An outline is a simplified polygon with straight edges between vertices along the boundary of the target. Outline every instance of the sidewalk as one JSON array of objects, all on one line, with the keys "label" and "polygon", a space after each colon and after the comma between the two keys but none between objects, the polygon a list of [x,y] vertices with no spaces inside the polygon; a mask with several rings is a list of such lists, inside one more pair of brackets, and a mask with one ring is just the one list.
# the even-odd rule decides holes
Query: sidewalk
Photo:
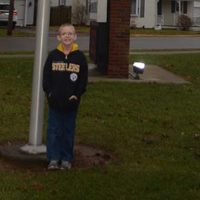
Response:
[{"label": "sidewalk", "polygon": [[168,84],[172,83],[175,84],[188,84],[189,82],[185,80],[181,77],[174,74],[158,66],[154,65],[146,65],[145,69],[143,74],[140,75],[140,79],[138,80],[134,79],[133,68],[132,70],[132,65],[129,65],[129,76],[127,79],[115,78],[110,78],[104,75],[104,76],[99,73],[95,65],[93,64],[89,64],[89,82],[107,81],[108,82],[123,82],[142,83],[151,83],[149,82]]}]

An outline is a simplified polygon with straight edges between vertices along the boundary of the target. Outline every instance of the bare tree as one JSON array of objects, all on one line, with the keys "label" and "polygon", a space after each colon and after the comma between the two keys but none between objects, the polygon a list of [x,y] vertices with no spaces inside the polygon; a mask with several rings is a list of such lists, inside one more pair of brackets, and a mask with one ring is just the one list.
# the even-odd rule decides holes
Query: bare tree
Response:
[{"label": "bare tree", "polygon": [[87,19],[86,14],[86,6],[81,3],[80,0],[78,0],[77,3],[77,5],[75,9],[72,18],[73,16],[73,20],[77,25],[81,25],[86,24],[86,17]]}]

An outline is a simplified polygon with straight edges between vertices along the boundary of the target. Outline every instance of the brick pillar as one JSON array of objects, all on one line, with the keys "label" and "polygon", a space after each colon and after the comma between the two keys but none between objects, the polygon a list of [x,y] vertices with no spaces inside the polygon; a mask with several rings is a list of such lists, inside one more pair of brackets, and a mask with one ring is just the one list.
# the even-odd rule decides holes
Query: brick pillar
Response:
[{"label": "brick pillar", "polygon": [[109,77],[116,78],[128,78],[129,56],[129,52],[130,30],[130,16],[131,0],[109,0],[108,10],[109,30],[109,50],[107,74]]}]

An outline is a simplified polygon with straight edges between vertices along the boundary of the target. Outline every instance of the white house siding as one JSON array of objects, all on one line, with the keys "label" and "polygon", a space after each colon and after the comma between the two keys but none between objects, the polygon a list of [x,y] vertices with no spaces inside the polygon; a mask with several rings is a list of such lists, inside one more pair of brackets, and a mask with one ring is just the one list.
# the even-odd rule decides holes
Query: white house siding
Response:
[{"label": "white house siding", "polygon": [[171,11],[171,1],[167,0],[163,1],[162,2],[162,13],[163,21],[162,25],[170,26],[174,25],[175,15],[177,14],[172,14]]},{"label": "white house siding", "polygon": [[193,19],[192,17],[195,26],[199,26],[200,28],[200,1],[196,1],[194,2],[193,15]]},{"label": "white house siding", "polygon": [[[131,17],[130,22],[131,26],[135,26],[139,28],[143,27],[145,28],[149,28],[156,27],[154,26],[160,24],[166,27],[176,26],[178,17],[181,13],[181,11],[177,11],[174,13],[171,12],[171,0],[162,0],[162,15],[160,16],[157,15],[157,0],[145,0],[145,12],[144,17],[142,17],[131,14]],[[187,11],[186,15],[191,18],[194,22],[199,24],[200,27],[200,0],[180,0],[183,1],[187,1]]]},{"label": "white house siding", "polygon": [[[16,25],[18,26],[22,26],[24,25],[24,21],[25,7],[25,0],[15,0],[14,3],[14,7],[17,11],[17,21]],[[10,0],[1,0],[1,3],[10,3]]]},{"label": "white house siding", "polygon": [[[17,26],[22,26],[33,25],[34,21],[34,8],[35,0],[15,0],[15,8],[17,11],[18,15]],[[61,1],[62,0],[50,0],[50,6],[56,6],[60,5]],[[64,0],[65,4],[67,6],[71,6],[72,4],[72,0]],[[9,2],[9,0],[2,0],[5,2]]]},{"label": "white house siding", "polygon": [[[167,26],[165,27],[170,26],[176,26],[178,17],[181,13],[182,14],[181,12],[177,11],[174,13],[171,12],[171,1],[169,0],[163,0],[162,3],[162,13],[163,21],[162,25]],[[187,11],[186,15],[192,19],[193,17],[193,1],[188,1],[187,7]]]},{"label": "white house siding", "polygon": [[135,23],[136,27],[141,28],[141,27],[148,28],[153,28],[156,24],[156,9],[157,11],[156,5],[157,5],[155,0],[145,0],[145,4],[144,17],[142,17],[131,15],[131,19],[132,23]]},{"label": "white house siding", "polygon": [[[144,23],[144,27],[147,28],[151,28],[155,27],[156,23],[156,19],[157,13],[156,15],[157,10],[157,6],[156,8],[157,4],[156,5],[155,0],[146,0],[145,3],[145,15],[144,15],[145,17],[143,23]],[[148,3],[151,2],[151,4]]]},{"label": "white house siding", "polygon": [[24,25],[25,11],[25,0],[16,0],[15,3],[15,7],[17,11],[18,14],[17,17],[18,15],[17,20],[17,24],[15,25],[19,26],[23,26]]},{"label": "white house siding", "polygon": [[188,0],[188,5],[187,16],[191,18],[192,20],[193,16],[194,4],[194,2],[190,1],[189,1]]},{"label": "white house siding", "polygon": [[[157,19],[161,16],[157,16],[157,5],[156,0],[145,0],[145,6],[144,17],[142,17],[131,15],[131,22],[133,22],[133,20],[136,27],[141,27],[150,28],[154,27],[161,18],[159,20]],[[17,9],[18,13],[18,18],[17,25],[20,26],[32,25],[33,24],[34,14],[34,4],[35,0],[15,0],[15,8]],[[174,13],[176,14],[171,13],[171,0],[162,0],[162,25],[170,26],[174,26],[176,25],[177,17],[179,13]],[[200,0],[188,0],[188,11],[187,15],[194,21],[194,25],[196,26],[200,26]],[[72,16],[74,15],[76,7],[79,1],[82,5],[86,5],[89,0],[50,0],[50,5],[53,6],[58,6],[61,2],[65,2],[66,7],[67,6],[72,6]],[[9,0],[1,0],[1,2],[9,2]],[[73,20],[72,23],[74,23]]]},{"label": "white house siding", "polygon": [[16,23],[17,26],[21,26],[32,25],[33,24],[34,10],[34,0],[15,0],[15,8],[17,11],[18,15],[17,24]]},{"label": "white house siding", "polygon": [[24,25],[32,25],[34,22],[34,5],[35,1],[33,0],[28,0],[26,3],[26,22],[25,20]]}]

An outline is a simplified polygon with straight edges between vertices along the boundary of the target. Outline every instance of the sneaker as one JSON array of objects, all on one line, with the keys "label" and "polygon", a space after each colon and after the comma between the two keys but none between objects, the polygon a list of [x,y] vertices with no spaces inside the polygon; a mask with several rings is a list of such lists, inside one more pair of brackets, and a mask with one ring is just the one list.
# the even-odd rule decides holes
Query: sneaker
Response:
[{"label": "sneaker", "polygon": [[59,169],[58,161],[54,160],[50,161],[50,162],[48,166],[48,170],[55,170]]},{"label": "sneaker", "polygon": [[61,170],[70,170],[71,168],[71,163],[68,161],[62,161],[60,167]]}]

